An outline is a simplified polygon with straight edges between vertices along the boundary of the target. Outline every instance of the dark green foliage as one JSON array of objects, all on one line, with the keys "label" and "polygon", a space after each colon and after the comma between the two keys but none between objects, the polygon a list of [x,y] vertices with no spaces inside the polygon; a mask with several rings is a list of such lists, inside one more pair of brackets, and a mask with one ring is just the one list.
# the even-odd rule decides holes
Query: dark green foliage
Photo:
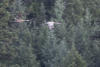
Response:
[{"label": "dark green foliage", "polygon": [[[82,57],[75,48],[75,46],[73,44],[72,47],[71,52],[70,50],[67,58],[65,62],[67,63],[66,64],[66,67],[87,67],[86,63],[83,59]],[[67,61],[68,62],[66,62],[66,61]]]},{"label": "dark green foliage", "polygon": [[[100,15],[100,8],[99,10],[100,5],[100,1],[98,0],[0,0],[0,67],[100,67],[100,19],[99,21]],[[53,21],[61,23],[62,24],[57,25],[55,24],[54,26],[55,28],[51,30],[50,31],[46,23],[48,20],[51,21]],[[15,17],[17,18],[28,19],[30,20],[30,22],[26,22],[20,23],[13,22]]]},{"label": "dark green foliage", "polygon": [[67,50],[65,40],[63,40],[58,43],[57,44],[58,41],[55,36],[54,32],[53,31],[49,31],[47,37],[45,44],[41,46],[43,47],[40,48],[41,50],[40,49],[41,53],[41,61],[43,62],[44,66],[49,67],[61,67],[65,65],[63,65],[64,61],[65,56],[66,58]]}]

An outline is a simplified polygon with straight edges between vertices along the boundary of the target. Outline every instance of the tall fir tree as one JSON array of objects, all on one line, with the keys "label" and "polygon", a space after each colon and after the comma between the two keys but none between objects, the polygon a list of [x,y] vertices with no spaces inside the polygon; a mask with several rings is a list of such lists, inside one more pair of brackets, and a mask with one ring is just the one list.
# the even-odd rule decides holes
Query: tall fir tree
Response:
[{"label": "tall fir tree", "polygon": [[71,50],[70,50],[67,58],[65,62],[67,61],[66,65],[64,66],[69,67],[87,67],[87,65],[85,61],[84,61],[82,57],[78,52],[75,47],[75,45],[72,45],[72,46]]},{"label": "tall fir tree", "polygon": [[61,67],[65,65],[63,65],[64,59],[66,57],[67,51],[66,44],[65,40],[60,41],[59,45],[57,42],[58,42],[58,38],[57,40],[54,33],[54,30],[52,30],[47,32],[48,34],[46,41],[44,44],[43,43],[41,49],[40,47],[41,51],[41,58],[42,56],[41,60],[43,63],[45,67]]}]

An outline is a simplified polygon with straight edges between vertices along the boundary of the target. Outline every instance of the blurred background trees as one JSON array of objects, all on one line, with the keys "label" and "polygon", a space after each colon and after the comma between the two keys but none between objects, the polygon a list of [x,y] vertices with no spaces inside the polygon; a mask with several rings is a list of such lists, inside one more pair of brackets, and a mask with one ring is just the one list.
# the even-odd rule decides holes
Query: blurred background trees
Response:
[{"label": "blurred background trees", "polygon": [[[99,6],[100,8],[100,1],[98,0],[0,0],[0,67],[100,67],[100,45],[99,47],[100,41],[100,19],[99,21],[100,15],[100,11]],[[53,30],[49,30],[47,25],[45,23],[48,21],[53,21],[61,23],[60,25],[55,25],[55,27]],[[14,20],[14,18],[30,19],[30,22],[19,23],[15,23]]]}]

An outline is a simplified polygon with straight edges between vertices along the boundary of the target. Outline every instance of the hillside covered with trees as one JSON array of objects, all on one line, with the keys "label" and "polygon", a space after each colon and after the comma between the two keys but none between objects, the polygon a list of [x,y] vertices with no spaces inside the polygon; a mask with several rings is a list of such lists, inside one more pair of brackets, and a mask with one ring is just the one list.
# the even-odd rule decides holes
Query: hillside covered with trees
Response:
[{"label": "hillside covered with trees", "polygon": [[[100,0],[0,0],[0,67],[100,67]],[[53,22],[55,23],[51,23],[51,26],[49,22]]]}]

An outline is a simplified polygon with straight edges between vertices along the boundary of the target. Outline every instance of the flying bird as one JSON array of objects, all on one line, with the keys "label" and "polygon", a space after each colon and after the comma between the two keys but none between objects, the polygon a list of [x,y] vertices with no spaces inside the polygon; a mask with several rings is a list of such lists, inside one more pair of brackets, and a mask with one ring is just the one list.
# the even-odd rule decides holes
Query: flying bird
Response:
[{"label": "flying bird", "polygon": [[60,23],[51,21],[50,23],[50,21],[45,24],[47,24],[49,29],[52,30],[54,28],[54,24],[62,24]]},{"label": "flying bird", "polygon": [[21,23],[25,22],[29,22],[31,20],[27,20],[19,19],[15,18],[15,22]]}]

